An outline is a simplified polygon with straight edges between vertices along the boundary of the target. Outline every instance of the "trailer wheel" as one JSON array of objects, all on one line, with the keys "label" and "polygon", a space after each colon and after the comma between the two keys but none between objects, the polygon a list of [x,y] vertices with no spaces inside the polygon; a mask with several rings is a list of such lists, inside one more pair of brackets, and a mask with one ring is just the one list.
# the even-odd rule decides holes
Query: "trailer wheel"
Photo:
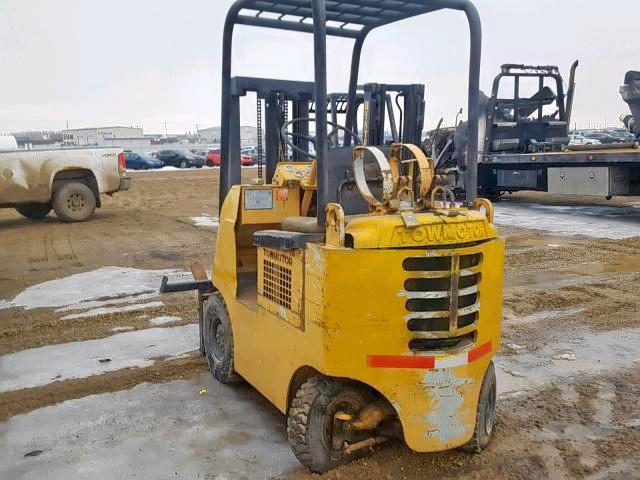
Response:
[{"label": "trailer wheel", "polygon": [[489,445],[493,435],[495,424],[496,400],[497,399],[495,369],[492,361],[488,368],[482,383],[477,410],[476,423],[474,433],[472,438],[468,443],[460,448],[467,453],[479,453]]},{"label": "trailer wheel", "polygon": [[43,220],[47,216],[51,209],[51,205],[48,203],[28,203],[15,207],[16,211],[25,217],[34,220]]},{"label": "trailer wheel", "polygon": [[205,355],[211,372],[215,379],[224,384],[235,383],[242,379],[234,372],[234,355],[233,336],[231,324],[226,306],[220,294],[212,294],[208,299],[205,311],[204,326],[204,339]]},{"label": "trailer wheel", "polygon": [[287,435],[289,444],[298,461],[315,473],[324,473],[352,459],[345,451],[346,432],[343,428],[344,423],[334,418],[339,411],[355,415],[368,404],[361,390],[325,377],[312,377],[301,386],[292,401],[287,415]]},{"label": "trailer wheel", "polygon": [[86,183],[72,181],[65,183],[54,191],[53,202],[53,208],[59,219],[65,222],[82,222],[87,220],[93,216],[96,208],[96,195]]}]

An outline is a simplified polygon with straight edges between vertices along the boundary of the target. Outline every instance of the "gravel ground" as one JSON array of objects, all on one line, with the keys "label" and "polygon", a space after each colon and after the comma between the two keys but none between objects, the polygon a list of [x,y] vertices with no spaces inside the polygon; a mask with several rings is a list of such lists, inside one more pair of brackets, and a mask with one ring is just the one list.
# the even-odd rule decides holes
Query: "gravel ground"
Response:
[{"label": "gravel ground", "polygon": [[[134,173],[133,190],[103,199],[103,207],[92,221],[81,224],[60,224],[53,215],[39,224],[24,219],[12,210],[0,210],[0,371],[13,359],[25,358],[30,375],[39,375],[30,388],[11,388],[0,395],[0,478],[286,478],[298,480],[313,477],[299,467],[286,447],[283,417],[248,386],[220,387],[207,376],[205,362],[195,354],[165,347],[173,336],[156,334],[158,328],[174,329],[196,322],[191,293],[158,298],[148,289],[138,290],[114,278],[95,275],[124,271],[143,276],[159,270],[184,271],[192,259],[211,265],[216,231],[218,170]],[[550,478],[636,478],[640,463],[640,303],[640,199],[594,200],[581,198],[561,199],[539,194],[517,194],[501,205],[501,234],[507,239],[503,335],[503,347],[496,360],[501,389],[496,436],[489,449],[479,456],[454,452],[418,456],[399,443],[385,446],[372,455],[323,476],[330,479],[506,478],[521,479]],[[119,338],[142,338],[148,329],[147,347],[167,355],[143,355],[144,362],[132,365],[122,359]],[[72,282],[76,274],[86,274],[77,294],[58,304],[47,303],[47,283],[54,280]],[[67,375],[56,376],[62,366],[49,362],[47,356],[67,347],[77,353]],[[84,341],[100,341],[100,356],[90,357],[82,347]],[[532,211],[545,221],[521,221],[515,213]],[[548,226],[572,215],[569,205],[577,210],[569,226]],[[245,181],[250,181],[256,170],[246,170]]]}]

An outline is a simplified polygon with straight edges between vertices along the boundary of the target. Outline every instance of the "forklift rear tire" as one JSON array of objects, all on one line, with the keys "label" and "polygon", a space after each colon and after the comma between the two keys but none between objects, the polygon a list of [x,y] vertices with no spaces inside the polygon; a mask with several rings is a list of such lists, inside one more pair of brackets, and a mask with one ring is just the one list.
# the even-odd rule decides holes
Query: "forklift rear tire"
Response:
[{"label": "forklift rear tire", "polygon": [[211,295],[207,301],[203,328],[205,355],[211,372],[215,379],[224,384],[236,383],[240,381],[241,377],[234,371],[234,352],[232,328],[227,309],[222,296],[218,293]]},{"label": "forklift rear tire", "polygon": [[472,438],[468,443],[461,447],[461,450],[468,453],[479,453],[488,446],[492,438],[495,427],[496,397],[497,399],[495,370],[493,362],[491,362],[484,377],[480,393],[477,411],[475,430]]},{"label": "forklift rear tire", "polygon": [[355,415],[368,404],[362,391],[354,387],[329,378],[319,377],[312,377],[300,387],[292,401],[287,415],[287,435],[289,444],[298,461],[315,473],[324,473],[355,458],[347,454],[344,449],[344,431],[339,427],[342,423],[334,419],[336,413],[340,411]]}]

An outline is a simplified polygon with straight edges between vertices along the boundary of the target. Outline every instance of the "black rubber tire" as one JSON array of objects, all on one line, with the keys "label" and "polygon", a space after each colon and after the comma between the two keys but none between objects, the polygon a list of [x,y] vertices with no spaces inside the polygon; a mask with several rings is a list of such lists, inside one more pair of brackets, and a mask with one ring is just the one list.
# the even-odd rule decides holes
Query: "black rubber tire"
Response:
[{"label": "black rubber tire", "polygon": [[16,211],[23,216],[29,219],[34,220],[43,220],[48,214],[51,210],[52,206],[48,203],[30,203],[28,204],[23,204],[19,206],[15,207]]},{"label": "black rubber tire", "polygon": [[54,193],[53,200],[53,208],[59,219],[65,222],[82,222],[87,220],[93,216],[96,208],[96,197],[92,189],[84,183],[80,182],[68,182],[58,187]]},{"label": "black rubber tire", "polygon": [[224,384],[235,383],[241,381],[241,377],[234,371],[234,349],[232,328],[227,308],[222,297],[219,293],[213,293],[208,300],[205,309],[205,315],[203,325],[203,331],[205,354],[210,370],[215,379]]},{"label": "black rubber tire", "polygon": [[209,167],[213,167],[214,165],[213,161],[209,160],[210,161],[206,161],[206,166]]},{"label": "black rubber tire", "polygon": [[311,377],[300,387],[292,401],[287,416],[287,435],[289,444],[298,461],[315,473],[324,473],[357,457],[345,454],[343,448],[334,448],[333,443],[333,432],[327,432],[328,428],[333,426],[335,413],[339,410],[353,410],[346,413],[355,414],[367,405],[365,397],[359,389],[326,377]]},{"label": "black rubber tire", "polygon": [[146,170],[148,169],[148,165],[144,164],[142,164],[140,168],[142,170]]},{"label": "black rubber tire", "polygon": [[187,164],[186,160],[182,160],[179,165],[179,168],[184,169],[188,168],[188,164]]},{"label": "black rubber tire", "polygon": [[496,380],[494,364],[491,362],[484,377],[480,393],[477,410],[476,423],[474,433],[472,438],[468,443],[460,448],[467,453],[479,453],[487,447],[492,439],[495,428],[496,400],[497,399]]}]

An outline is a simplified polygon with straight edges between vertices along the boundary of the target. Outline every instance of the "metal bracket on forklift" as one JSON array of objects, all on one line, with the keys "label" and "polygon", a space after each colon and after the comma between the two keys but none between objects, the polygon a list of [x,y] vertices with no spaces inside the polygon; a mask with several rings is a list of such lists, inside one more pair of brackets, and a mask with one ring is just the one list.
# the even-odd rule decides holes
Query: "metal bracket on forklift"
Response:
[{"label": "metal bracket on forklift", "polygon": [[196,290],[203,294],[215,292],[215,288],[210,280],[183,280],[170,282],[168,276],[163,276],[160,288],[160,293],[174,293],[192,291]]}]

